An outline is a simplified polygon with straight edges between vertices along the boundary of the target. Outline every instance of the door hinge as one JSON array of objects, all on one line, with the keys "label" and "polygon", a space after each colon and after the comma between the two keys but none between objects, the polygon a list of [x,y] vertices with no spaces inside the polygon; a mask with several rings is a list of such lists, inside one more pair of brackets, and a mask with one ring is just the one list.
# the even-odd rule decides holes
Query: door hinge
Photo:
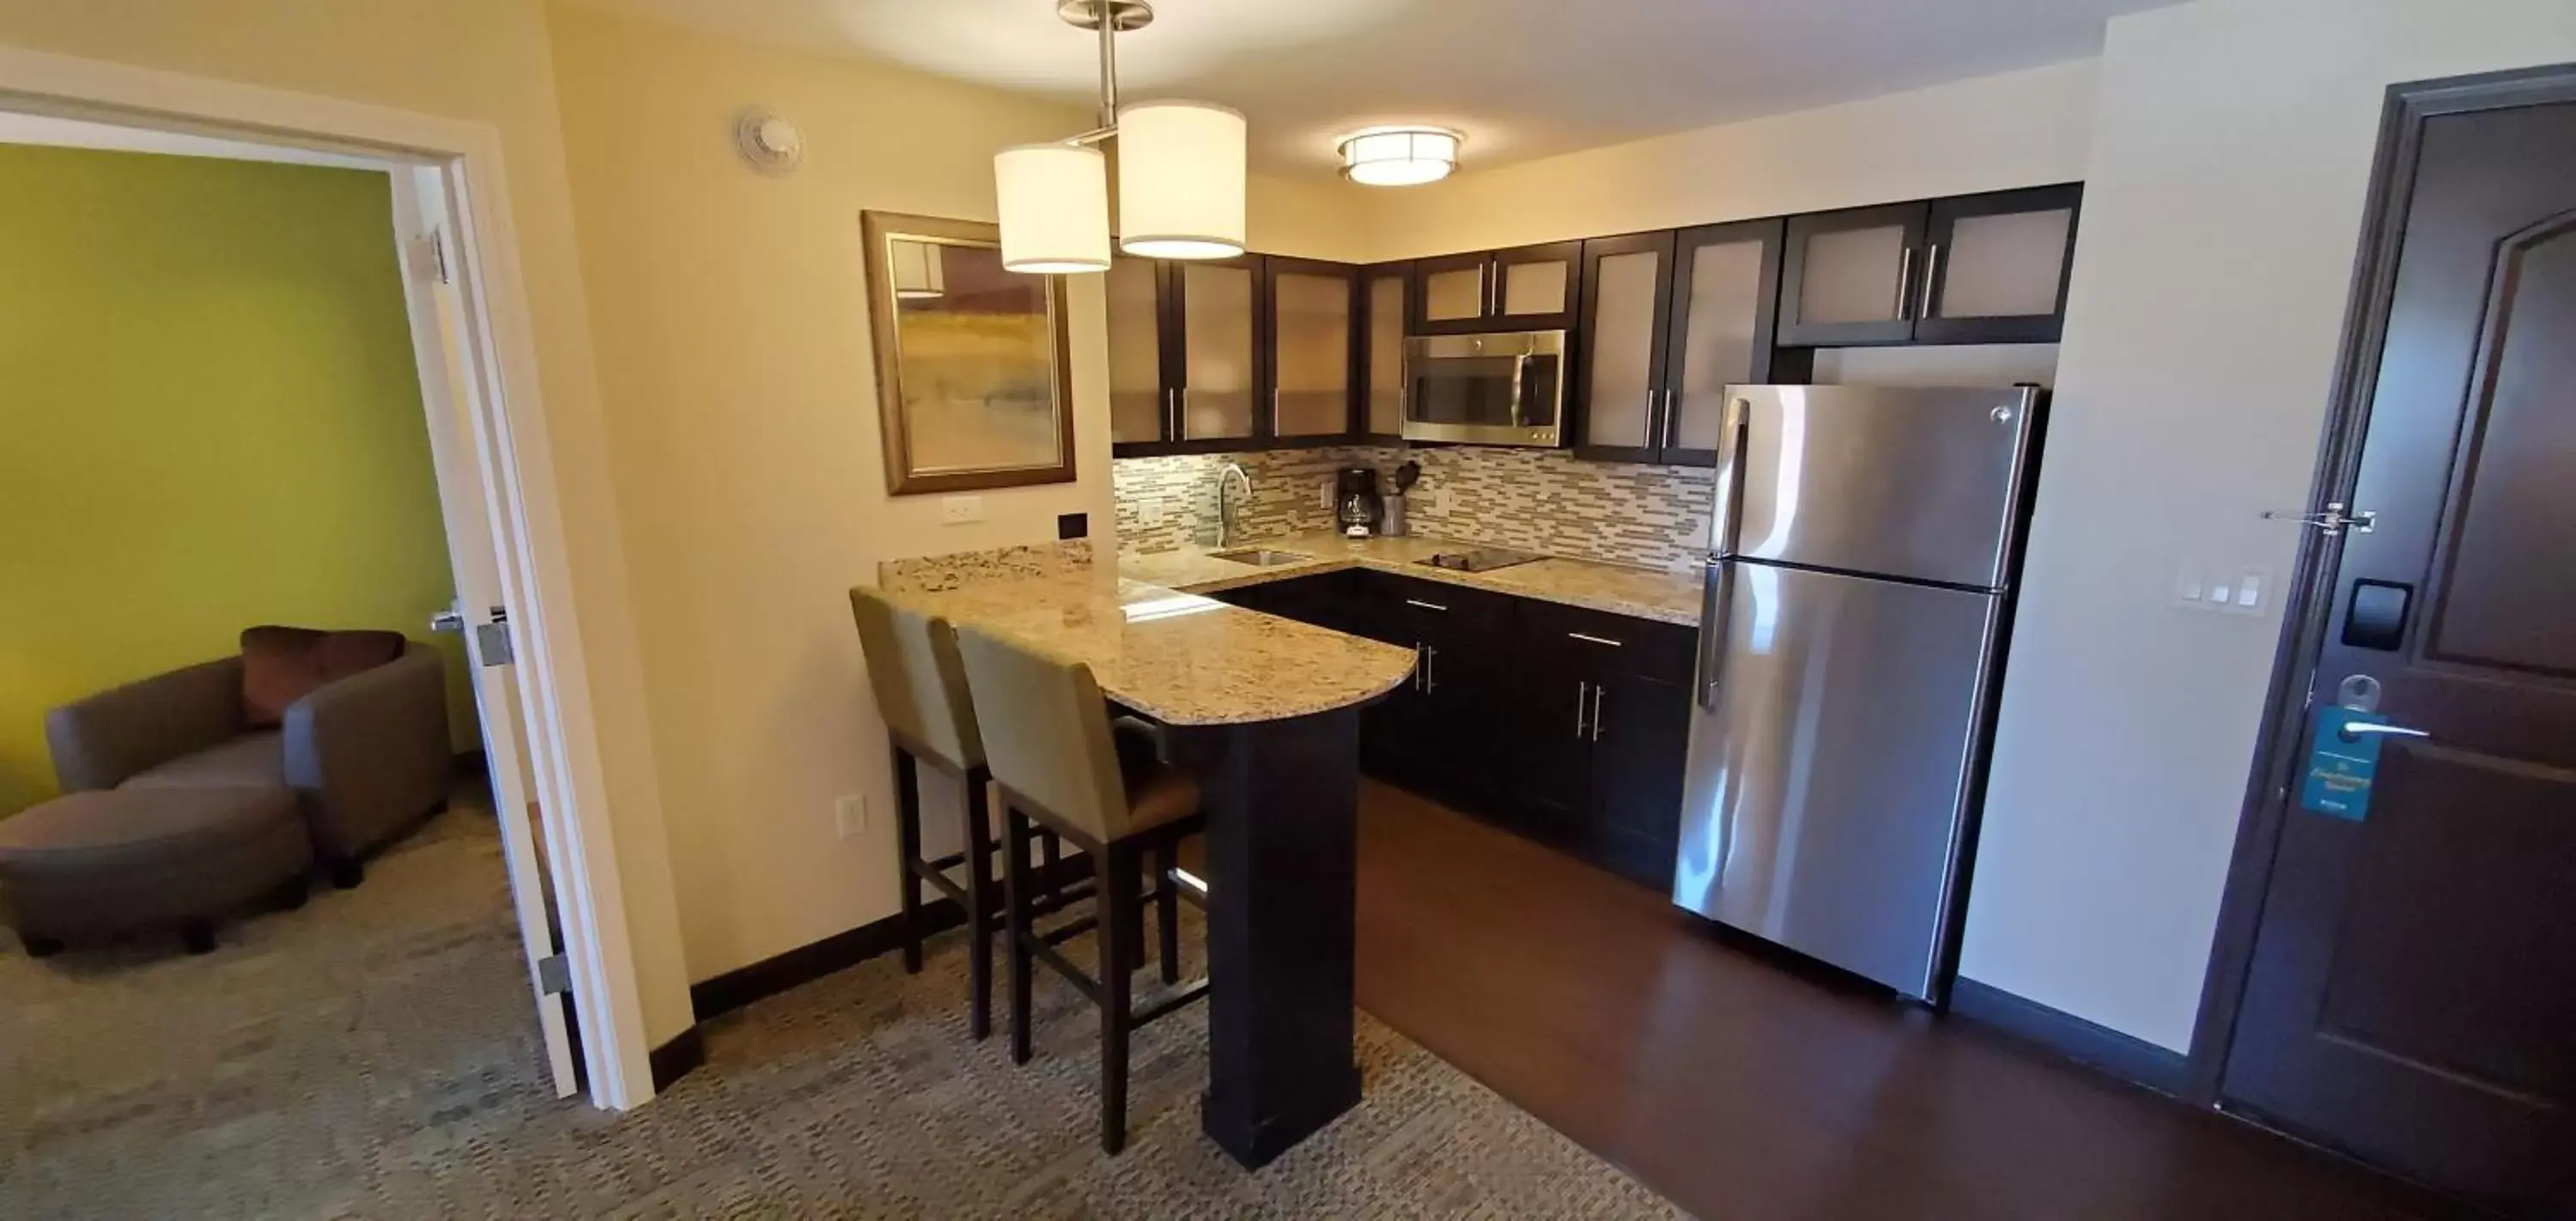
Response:
[{"label": "door hinge", "polygon": [[482,666],[489,667],[512,664],[516,658],[508,626],[506,608],[495,607],[490,610],[490,621],[475,627],[477,651]]},{"label": "door hinge", "polygon": [[570,992],[571,986],[569,964],[561,953],[540,958],[536,964],[537,974],[541,992],[546,995],[564,995]]}]

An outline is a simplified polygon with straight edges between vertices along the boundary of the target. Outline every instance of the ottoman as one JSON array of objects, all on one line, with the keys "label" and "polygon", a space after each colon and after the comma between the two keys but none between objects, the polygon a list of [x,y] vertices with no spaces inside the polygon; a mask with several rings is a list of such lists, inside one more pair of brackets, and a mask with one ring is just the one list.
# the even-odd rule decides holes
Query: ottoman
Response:
[{"label": "ottoman", "polygon": [[213,920],[266,895],[299,902],[312,858],[310,838],[291,788],[242,786],[194,788],[136,788],[74,792],[0,820],[0,912],[35,956],[51,953],[63,943],[141,929],[177,927],[191,953],[211,950]]}]

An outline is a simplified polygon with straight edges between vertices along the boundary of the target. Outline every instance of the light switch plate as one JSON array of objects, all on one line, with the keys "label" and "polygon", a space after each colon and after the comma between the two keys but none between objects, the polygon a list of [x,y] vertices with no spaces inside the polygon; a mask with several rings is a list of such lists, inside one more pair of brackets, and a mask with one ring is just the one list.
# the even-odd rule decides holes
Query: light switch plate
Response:
[{"label": "light switch plate", "polygon": [[867,830],[869,819],[869,806],[865,794],[848,794],[835,799],[835,818],[836,832],[839,838],[848,839],[863,835]]},{"label": "light switch plate", "polygon": [[943,524],[964,524],[984,521],[985,516],[982,497],[970,496],[945,496],[940,503]]}]

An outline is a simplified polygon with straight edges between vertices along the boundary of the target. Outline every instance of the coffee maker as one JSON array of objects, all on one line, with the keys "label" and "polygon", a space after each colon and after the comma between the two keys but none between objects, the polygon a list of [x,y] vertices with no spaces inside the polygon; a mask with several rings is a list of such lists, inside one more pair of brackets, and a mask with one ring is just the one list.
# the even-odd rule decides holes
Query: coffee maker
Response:
[{"label": "coffee maker", "polygon": [[1375,534],[1383,517],[1376,470],[1365,466],[1342,469],[1337,475],[1335,498],[1337,521],[1343,534],[1357,539]]}]

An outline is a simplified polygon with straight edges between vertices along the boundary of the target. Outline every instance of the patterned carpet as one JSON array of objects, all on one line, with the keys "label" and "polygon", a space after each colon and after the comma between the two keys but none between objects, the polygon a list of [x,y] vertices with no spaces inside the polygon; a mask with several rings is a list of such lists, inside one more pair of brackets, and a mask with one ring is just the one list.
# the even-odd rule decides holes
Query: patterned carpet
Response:
[{"label": "patterned carpet", "polygon": [[32,962],[0,936],[0,1217],[326,1216],[1403,1217],[1649,1217],[1678,1215],[1651,1192],[1382,1025],[1360,1018],[1363,1106],[1259,1173],[1244,1173],[1198,1132],[1195,1099],[1204,1082],[1204,1007],[1195,1007],[1144,1030],[1135,1040],[1129,1150],[1111,1159],[1096,1144],[1096,1021],[1071,988],[1040,971],[1038,1060],[1014,1068],[1001,1036],[980,1045],[964,1039],[962,939],[942,937],[924,974],[905,977],[891,954],[709,1024],[710,1063],[638,1113],[617,1118],[548,1098],[489,817],[461,809],[441,815],[374,865],[364,887],[227,927],[218,953],[190,959],[156,942]]}]

